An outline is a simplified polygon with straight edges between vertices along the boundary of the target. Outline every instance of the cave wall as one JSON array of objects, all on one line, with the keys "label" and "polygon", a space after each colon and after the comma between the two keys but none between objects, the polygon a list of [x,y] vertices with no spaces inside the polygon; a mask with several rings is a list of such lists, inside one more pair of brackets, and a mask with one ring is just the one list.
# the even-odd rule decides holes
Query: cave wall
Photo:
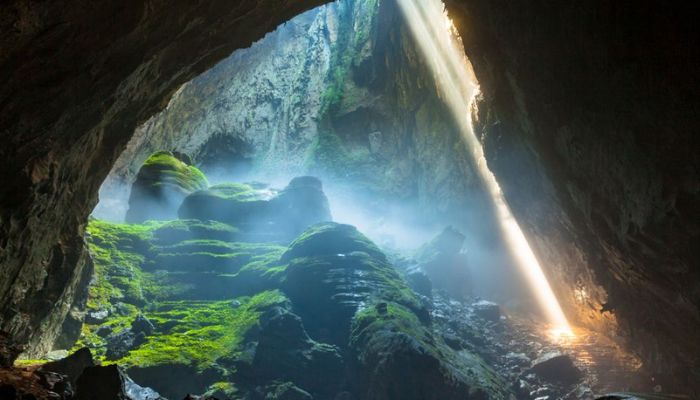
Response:
[{"label": "cave wall", "polygon": [[597,1],[582,3],[546,1],[447,1],[483,91],[475,118],[489,161],[516,216],[525,228],[572,320],[615,335],[638,352],[665,389],[687,390],[688,382],[700,382],[700,343],[694,333],[700,328],[700,268],[697,250],[699,228],[698,133],[698,35],[692,28],[698,16],[698,6],[663,7],[651,2],[622,3]]},{"label": "cave wall", "polygon": [[470,226],[487,203],[461,141],[461,137],[435,87],[432,75],[419,55],[394,1],[368,1],[344,0],[314,9],[289,21],[247,49],[238,50],[211,69],[186,84],[174,95],[166,109],[140,126],[114,166],[101,190],[104,201],[99,204],[95,215],[120,219],[113,211],[125,203],[129,187],[142,163],[152,152],[162,149],[172,149],[189,154],[211,179],[258,179],[266,181],[286,181],[293,175],[314,174],[332,183],[349,183],[353,191],[364,190],[374,199],[384,198],[384,203],[416,202],[422,211]]},{"label": "cave wall", "polygon": [[[578,320],[621,335],[642,354],[649,367],[688,382],[698,382],[698,343],[700,282],[697,255],[692,246],[698,243],[698,162],[697,35],[691,27],[698,16],[697,5],[689,2],[663,6],[647,1],[633,3],[481,0],[448,0],[448,8],[460,31],[484,93],[478,118],[491,168],[495,171],[513,209],[535,243],[560,296]],[[229,2],[100,1],[89,3],[14,1],[5,4],[0,20],[0,76],[4,84],[0,90],[0,183],[0,328],[11,332],[16,340],[31,344],[30,353],[37,354],[51,347],[58,324],[76,298],[69,288],[84,270],[81,235],[99,187],[137,126],[162,109],[179,86],[241,47],[245,47],[282,22],[322,1],[240,1],[233,8]]]},{"label": "cave wall", "polygon": [[0,79],[3,83],[0,93],[0,180],[2,187],[0,202],[0,329],[10,332],[15,340],[28,344],[28,355],[38,355],[52,347],[62,323],[77,297],[73,289],[86,267],[82,238],[87,216],[97,202],[97,190],[138,125],[163,108],[172,94],[184,83],[239,48],[248,46],[281,23],[322,1],[287,1],[247,0],[236,2],[145,1],[43,2],[17,0],[4,3],[0,21]]}]

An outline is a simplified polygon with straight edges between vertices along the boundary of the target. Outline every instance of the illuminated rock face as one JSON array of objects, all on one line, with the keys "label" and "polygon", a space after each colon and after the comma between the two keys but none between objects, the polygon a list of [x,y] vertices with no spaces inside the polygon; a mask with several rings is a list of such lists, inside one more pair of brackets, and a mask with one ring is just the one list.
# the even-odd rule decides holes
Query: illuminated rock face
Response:
[{"label": "illuminated rock face", "polygon": [[[525,1],[451,1],[447,2],[461,32],[484,94],[479,117],[489,163],[554,282],[560,299],[579,312],[579,321],[607,329],[620,329],[653,367],[672,372],[680,379],[691,374],[700,353],[694,333],[700,326],[696,251],[698,186],[697,117],[696,38],[691,34],[695,13],[640,1],[633,8],[601,2],[573,5],[549,2],[540,5]],[[76,297],[75,288],[85,270],[81,236],[87,216],[97,200],[97,190],[136,127],[163,108],[179,85],[298,13],[321,2],[244,1],[235,9],[222,0],[203,6],[188,2],[148,4],[102,1],[92,6],[10,1],[0,22],[6,35],[0,40],[0,75],[5,83],[0,91],[0,182],[4,183],[0,199],[0,327],[20,341],[29,342],[34,352],[48,349]],[[377,135],[372,136],[373,149],[381,148]]]},{"label": "illuminated rock face", "polygon": [[491,170],[495,173],[517,218],[525,229],[558,293],[575,322],[622,335],[659,375],[683,379],[694,374],[686,368],[700,361],[700,345],[690,333],[700,329],[697,253],[693,243],[698,243],[698,183],[697,120],[698,96],[685,88],[697,84],[697,52],[690,50],[698,38],[689,34],[693,14],[681,9],[658,9],[646,0],[632,7],[610,7],[598,1],[580,8],[562,3],[539,5],[517,1],[466,2],[450,1],[448,5],[463,37],[483,93],[477,118]]}]

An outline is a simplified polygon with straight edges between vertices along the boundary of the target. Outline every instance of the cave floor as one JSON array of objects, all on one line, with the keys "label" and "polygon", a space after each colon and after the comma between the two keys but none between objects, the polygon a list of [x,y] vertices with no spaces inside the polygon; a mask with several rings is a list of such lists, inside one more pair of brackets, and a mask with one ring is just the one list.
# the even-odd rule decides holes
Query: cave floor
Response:
[{"label": "cave floor", "polygon": [[[454,300],[441,293],[433,299],[434,308],[432,312],[437,328],[448,335],[452,333],[471,342],[470,350],[479,354],[503,376],[512,385],[518,399],[529,399],[533,400],[556,399],[583,400],[614,392],[644,392],[649,393],[663,391],[663,387],[655,387],[652,377],[645,375],[642,370],[642,363],[633,355],[625,351],[609,338],[583,328],[573,328],[574,336],[555,336],[539,323],[516,315],[503,315],[498,319],[479,316],[479,299]],[[558,383],[554,380],[544,380],[533,374],[531,365],[536,365],[541,360],[554,355],[568,356],[581,374],[568,383]],[[558,371],[565,380],[569,372],[565,369]]]}]

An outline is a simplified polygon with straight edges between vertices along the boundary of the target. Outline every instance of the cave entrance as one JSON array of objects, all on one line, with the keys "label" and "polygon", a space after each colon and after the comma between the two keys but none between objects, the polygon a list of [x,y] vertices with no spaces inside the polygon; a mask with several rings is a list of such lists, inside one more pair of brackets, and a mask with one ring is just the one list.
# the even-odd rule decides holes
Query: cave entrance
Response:
[{"label": "cave entrance", "polygon": [[[481,360],[493,357],[503,362],[515,352],[524,372],[534,360],[520,352],[533,350],[519,340],[544,333],[531,328],[545,318],[566,334],[569,326],[536,259],[485,162],[481,145],[472,131],[471,111],[478,86],[441,0],[343,0],[308,11],[286,23],[249,48],[238,51],[178,90],[166,109],[139,127],[100,190],[100,200],[89,223],[87,239],[96,266],[78,345],[91,347],[100,360],[122,364],[135,382],[173,398],[194,391],[233,399],[243,396],[267,398],[362,398],[368,393],[401,393],[403,399],[426,388],[444,390],[449,399],[475,387],[495,398],[507,398],[513,376]],[[541,362],[559,363],[560,391],[582,384],[571,358],[558,356]],[[378,387],[375,377],[362,376],[375,361],[389,364],[384,380],[403,387]],[[426,354],[435,371],[425,375],[419,353]],[[550,387],[549,377],[535,376],[528,384]],[[405,364],[391,361],[391,354],[410,354]],[[543,336],[540,351],[555,345]],[[514,265],[524,265],[523,281]]]}]

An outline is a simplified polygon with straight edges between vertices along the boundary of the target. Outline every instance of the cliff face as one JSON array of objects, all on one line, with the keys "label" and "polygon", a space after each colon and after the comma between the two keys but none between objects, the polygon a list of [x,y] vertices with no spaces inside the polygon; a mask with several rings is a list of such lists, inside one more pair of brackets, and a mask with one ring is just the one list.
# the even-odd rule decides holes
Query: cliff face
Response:
[{"label": "cliff face", "polygon": [[171,149],[190,154],[209,176],[251,175],[271,179],[309,173],[330,178],[331,182],[349,183],[387,201],[414,201],[436,215],[465,214],[465,203],[480,199],[467,155],[447,110],[438,96],[431,75],[421,59],[393,1],[360,1],[346,0],[314,9],[284,24],[248,49],[240,50],[186,85],[174,95],[167,108],[139,128],[114,167],[103,188],[104,197],[127,196],[122,187],[131,183],[139,166],[154,150]]},{"label": "cliff face", "polygon": [[458,25],[484,94],[479,105],[478,124],[486,149],[488,160],[520,222],[525,227],[572,318],[618,336],[637,350],[661,382],[666,378],[697,382],[700,346],[691,333],[700,329],[700,279],[697,254],[700,186],[697,141],[699,103],[697,94],[699,57],[695,47],[699,36],[691,29],[697,10],[670,7],[661,10],[649,1],[629,6],[595,1],[583,6],[554,2],[537,3],[502,1],[470,2],[449,1],[448,5]]}]

